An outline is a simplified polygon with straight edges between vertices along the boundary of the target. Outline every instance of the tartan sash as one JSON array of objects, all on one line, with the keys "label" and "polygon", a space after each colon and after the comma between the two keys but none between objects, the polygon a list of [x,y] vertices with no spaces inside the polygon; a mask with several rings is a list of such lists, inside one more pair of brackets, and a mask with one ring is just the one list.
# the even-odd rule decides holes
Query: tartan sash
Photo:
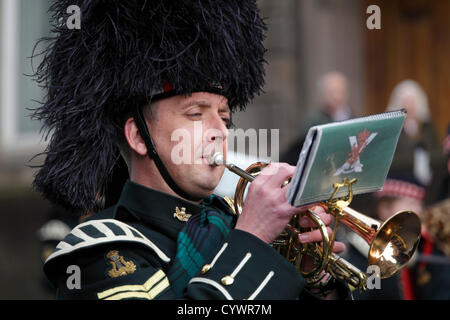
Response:
[{"label": "tartan sash", "polygon": [[206,262],[207,258],[217,251],[235,223],[235,217],[228,208],[228,206],[223,200],[213,195],[203,201],[204,208],[201,212],[190,217],[185,226],[178,235],[176,257],[172,260],[172,264],[167,271],[167,276],[177,297],[182,297],[184,289],[188,283],[201,269]]}]

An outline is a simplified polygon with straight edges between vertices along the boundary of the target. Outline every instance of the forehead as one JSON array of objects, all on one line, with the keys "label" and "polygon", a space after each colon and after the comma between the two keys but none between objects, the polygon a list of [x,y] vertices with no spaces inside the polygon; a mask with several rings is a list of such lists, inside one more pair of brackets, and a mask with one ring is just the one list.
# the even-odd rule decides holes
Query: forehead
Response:
[{"label": "forehead", "polygon": [[223,96],[217,94],[205,92],[196,92],[189,95],[179,95],[161,100],[156,103],[163,109],[174,111],[182,111],[194,105],[209,106],[217,108],[221,111],[230,111],[228,104],[228,100]]}]

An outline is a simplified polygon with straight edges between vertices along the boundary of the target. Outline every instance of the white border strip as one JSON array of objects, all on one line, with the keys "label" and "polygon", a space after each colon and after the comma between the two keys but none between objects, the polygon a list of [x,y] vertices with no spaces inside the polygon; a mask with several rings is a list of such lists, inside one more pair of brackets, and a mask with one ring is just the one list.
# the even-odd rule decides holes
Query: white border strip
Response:
[{"label": "white border strip", "polygon": [[237,277],[236,276],[242,268],[247,262],[251,257],[251,253],[247,253],[243,259],[235,269],[230,276],[233,278]]},{"label": "white border strip", "polygon": [[205,283],[210,285],[214,287],[220,291],[225,297],[228,300],[233,300],[232,296],[229,293],[224,287],[215,281],[205,278],[195,277],[190,280],[189,284],[194,283]]},{"label": "white border strip", "polygon": [[96,239],[88,235],[84,232],[78,228],[76,228],[71,231],[71,232],[73,235],[81,239],[86,242],[89,242],[94,243]]},{"label": "white border strip", "polygon": [[218,259],[227,247],[228,245],[228,243],[225,243],[216,255],[210,265],[210,269],[212,268]]},{"label": "white border strip", "polygon": [[[107,236],[105,237],[114,237],[116,236],[111,229],[104,224],[100,222],[93,220],[92,222],[92,226],[93,226],[98,230],[104,234]],[[119,229],[123,230],[122,228]]]},{"label": "white border strip", "polygon": [[1,29],[2,35],[2,41],[1,46],[3,53],[1,57],[1,68],[2,72],[1,89],[1,132],[2,145],[6,147],[12,142],[17,140],[16,134],[17,130],[16,112],[18,100],[17,88],[18,82],[18,70],[19,34],[19,19],[20,1],[14,0],[3,0],[1,21],[2,21]]},{"label": "white border strip", "polygon": [[254,292],[248,299],[249,300],[254,300],[256,297],[262,290],[267,284],[273,276],[274,275],[274,271],[270,271],[269,273],[258,287]]},{"label": "white border strip", "polygon": [[[101,220],[95,220],[96,223],[101,223],[110,222],[117,225],[125,230],[129,229],[132,230],[141,236],[143,238],[139,238],[134,236],[121,235],[108,238],[109,237],[96,238],[98,239],[78,243],[68,248],[66,247],[61,247],[61,250],[55,252],[50,255],[45,262],[46,263],[50,260],[56,257],[70,252],[78,249],[90,246],[94,244],[101,244],[110,242],[115,241],[129,241],[141,243],[149,247],[155,251],[159,258],[165,262],[170,262],[171,259],[165,254],[152,242],[148,239],[140,232],[134,228],[120,221],[113,219],[103,219]],[[73,229],[72,234],[77,229],[87,225],[96,225],[92,223],[94,221],[89,221],[78,225],[74,231]]]}]

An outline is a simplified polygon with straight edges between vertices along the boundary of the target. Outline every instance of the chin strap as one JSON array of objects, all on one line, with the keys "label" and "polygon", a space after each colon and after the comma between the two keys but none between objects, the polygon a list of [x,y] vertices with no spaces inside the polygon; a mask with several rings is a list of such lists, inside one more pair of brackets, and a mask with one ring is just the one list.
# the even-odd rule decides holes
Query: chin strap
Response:
[{"label": "chin strap", "polygon": [[197,201],[202,199],[195,198],[188,194],[179,187],[172,178],[169,173],[167,169],[162,162],[158,154],[153,140],[149,132],[141,107],[136,107],[134,115],[134,119],[140,133],[144,141],[147,148],[147,154],[151,160],[153,159],[161,175],[165,181],[173,191],[183,198],[193,201]]}]

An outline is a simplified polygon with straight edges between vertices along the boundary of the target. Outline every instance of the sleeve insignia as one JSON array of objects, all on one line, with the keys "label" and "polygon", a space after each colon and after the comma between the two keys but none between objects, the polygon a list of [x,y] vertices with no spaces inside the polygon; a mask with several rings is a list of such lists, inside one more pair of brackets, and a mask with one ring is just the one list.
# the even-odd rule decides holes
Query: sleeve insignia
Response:
[{"label": "sleeve insignia", "polygon": [[133,261],[125,261],[124,257],[123,256],[119,256],[119,252],[116,250],[112,250],[107,253],[107,257],[110,261],[109,262],[113,268],[108,271],[108,275],[112,278],[134,273],[136,269],[136,266]]}]

